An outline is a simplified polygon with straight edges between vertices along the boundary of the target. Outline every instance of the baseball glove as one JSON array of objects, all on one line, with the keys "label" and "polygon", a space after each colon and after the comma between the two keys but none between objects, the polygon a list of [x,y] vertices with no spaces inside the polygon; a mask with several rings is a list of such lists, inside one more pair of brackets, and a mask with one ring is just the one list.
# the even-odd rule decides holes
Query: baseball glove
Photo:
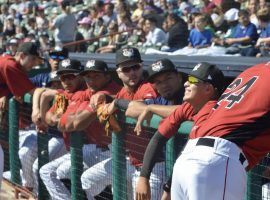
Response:
[{"label": "baseball glove", "polygon": [[107,111],[108,104],[100,104],[97,109],[97,116],[99,120],[100,123],[105,125],[105,131],[107,135],[109,135],[109,131],[111,130],[117,133],[121,131],[121,128],[114,114],[108,114],[108,109]]},{"label": "baseball glove", "polygon": [[59,115],[63,115],[61,114],[65,113],[66,110],[68,105],[68,99],[66,99],[66,97],[62,94],[58,94],[55,96],[54,103],[55,108],[54,110],[54,114]]}]

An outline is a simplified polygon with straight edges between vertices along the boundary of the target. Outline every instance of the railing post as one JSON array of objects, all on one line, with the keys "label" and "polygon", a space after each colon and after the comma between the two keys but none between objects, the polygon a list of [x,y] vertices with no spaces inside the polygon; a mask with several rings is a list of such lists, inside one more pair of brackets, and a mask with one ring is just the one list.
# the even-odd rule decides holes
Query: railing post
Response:
[{"label": "railing post", "polygon": [[11,180],[12,182],[17,184],[21,184],[20,173],[20,161],[18,153],[19,147],[19,103],[13,98],[12,97],[9,101],[9,146],[10,164]]},{"label": "railing post", "polygon": [[256,166],[256,167],[247,173],[247,187],[246,196],[246,200],[261,200],[262,198],[262,176],[261,176],[263,169],[263,167],[259,165]]},{"label": "railing post", "polygon": [[82,188],[81,181],[81,176],[83,172],[83,149],[82,151],[83,145],[83,137],[82,132],[74,132],[70,133],[70,144],[71,164],[71,192],[72,200],[79,200],[84,199],[84,192]]},{"label": "railing post", "polygon": [[167,141],[166,146],[166,176],[168,179],[171,175],[173,170],[173,168],[176,158],[176,153],[177,155],[176,148],[176,141],[175,137],[172,137],[171,139]]},{"label": "railing post", "polygon": [[[49,137],[47,133],[46,134],[38,133],[37,143],[38,145],[38,171],[39,171],[41,167],[49,162],[48,147],[48,145]],[[45,200],[49,199],[49,195],[47,190],[43,182],[40,177],[40,175],[38,172],[38,189],[39,193],[38,198],[40,200]]]},{"label": "railing post", "polygon": [[[125,140],[124,139],[125,135],[123,130],[119,133],[112,133],[112,146],[113,172],[113,199],[116,200],[126,200],[127,198],[127,186],[126,181],[127,179],[126,170],[127,172],[126,165]],[[118,119],[119,122],[124,122],[123,118],[125,117],[121,117],[122,113],[121,113],[119,118]],[[123,124],[121,127],[122,129],[124,128]]]}]

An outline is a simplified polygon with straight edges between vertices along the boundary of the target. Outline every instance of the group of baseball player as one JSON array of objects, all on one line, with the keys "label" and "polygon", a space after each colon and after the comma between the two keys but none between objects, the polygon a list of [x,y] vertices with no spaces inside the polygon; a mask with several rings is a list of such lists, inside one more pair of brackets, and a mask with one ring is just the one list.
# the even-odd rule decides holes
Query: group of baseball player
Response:
[{"label": "group of baseball player", "polygon": [[[107,187],[112,185],[112,163],[111,130],[118,132],[121,128],[113,116],[120,110],[124,110],[126,116],[138,119],[135,129],[127,127],[125,137],[127,176],[127,199],[142,200],[146,199],[201,200],[235,200],[244,199],[246,190],[246,172],[253,168],[270,150],[270,93],[268,93],[268,80],[270,76],[270,63],[259,64],[249,68],[242,73],[226,88],[226,82],[222,71],[215,65],[208,63],[199,63],[187,74],[181,72],[181,68],[177,68],[169,58],[158,59],[147,67],[148,77],[144,77],[142,60],[138,49],[131,47],[124,47],[116,52],[116,72],[123,86],[119,86],[112,78],[110,70],[104,61],[91,58],[84,65],[78,60],[70,59],[66,49],[57,48],[49,52],[49,61],[51,72],[29,79],[25,73],[44,60],[40,56],[36,45],[28,42],[21,45],[14,57],[6,55],[0,58],[0,108],[4,107],[5,98],[12,95],[19,101],[26,92],[33,94],[32,120],[36,128],[32,130],[20,130],[20,143],[19,156],[21,161],[23,186],[37,193],[38,178],[39,174],[47,189],[52,199],[60,200],[65,199],[71,199],[71,193],[63,181],[71,176],[70,135],[82,131],[85,138],[83,148],[83,165],[84,171],[81,177],[81,182],[88,199],[93,199]],[[193,125],[187,142],[176,161],[171,178],[165,181],[164,145],[178,130],[182,122],[188,120],[193,121]],[[38,169],[37,146],[37,134],[49,134],[49,162]],[[143,122],[151,119],[154,113],[164,118],[160,123],[154,136],[143,129]],[[109,128],[105,129],[98,119],[101,115],[105,115]],[[0,145],[0,176],[2,179],[3,163],[3,153]]]}]

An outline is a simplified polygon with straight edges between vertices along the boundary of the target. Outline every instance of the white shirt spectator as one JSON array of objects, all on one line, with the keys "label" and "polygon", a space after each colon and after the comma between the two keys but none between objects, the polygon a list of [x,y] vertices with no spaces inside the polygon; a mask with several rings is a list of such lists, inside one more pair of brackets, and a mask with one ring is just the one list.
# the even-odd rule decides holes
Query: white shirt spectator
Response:
[{"label": "white shirt spectator", "polygon": [[166,33],[161,29],[156,27],[154,30],[150,31],[149,32],[146,37],[146,43],[145,41],[144,46],[149,46],[156,45],[158,43],[162,43],[162,44],[166,43]]}]

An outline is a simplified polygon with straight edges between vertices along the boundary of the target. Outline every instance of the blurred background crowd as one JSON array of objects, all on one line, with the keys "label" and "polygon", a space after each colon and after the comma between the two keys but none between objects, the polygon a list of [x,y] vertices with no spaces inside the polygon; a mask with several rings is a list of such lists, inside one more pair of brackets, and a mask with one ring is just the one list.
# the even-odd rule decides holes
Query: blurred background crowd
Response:
[{"label": "blurred background crowd", "polygon": [[[184,48],[194,48],[199,49],[214,46],[220,46],[226,48],[226,54],[235,54],[245,56],[268,56],[270,40],[270,0],[264,0],[143,0],[46,0],[1,0],[0,25],[0,48],[2,53],[14,55],[18,46],[22,42],[30,41],[38,43],[44,52],[52,47],[70,44],[66,47],[72,52],[111,53],[125,45],[136,46],[143,53],[148,48],[153,48],[161,51],[172,52]],[[79,43],[71,43],[80,40],[87,40]]]}]

